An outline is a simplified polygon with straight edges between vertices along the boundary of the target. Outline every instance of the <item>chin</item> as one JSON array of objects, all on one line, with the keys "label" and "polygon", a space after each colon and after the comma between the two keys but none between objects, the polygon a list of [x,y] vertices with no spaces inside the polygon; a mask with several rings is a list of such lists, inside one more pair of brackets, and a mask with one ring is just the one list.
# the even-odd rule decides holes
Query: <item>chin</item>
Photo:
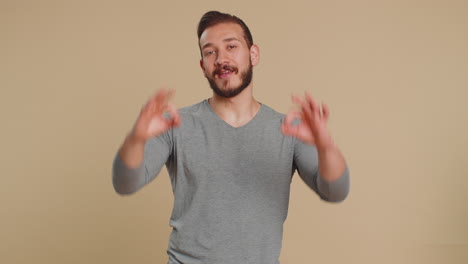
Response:
[{"label": "chin", "polygon": [[233,91],[237,89],[238,89],[239,86],[237,85],[238,86],[234,85],[230,85],[228,86],[220,86],[222,87],[221,90],[224,91],[228,92]]}]

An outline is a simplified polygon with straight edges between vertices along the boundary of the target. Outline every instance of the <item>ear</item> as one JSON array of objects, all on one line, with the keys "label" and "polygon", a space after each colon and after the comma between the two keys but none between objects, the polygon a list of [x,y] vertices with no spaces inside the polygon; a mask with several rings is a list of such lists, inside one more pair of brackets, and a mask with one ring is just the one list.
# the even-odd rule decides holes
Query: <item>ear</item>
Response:
[{"label": "ear", "polygon": [[200,59],[200,66],[203,71],[205,70],[205,68],[203,64],[203,59]]},{"label": "ear", "polygon": [[259,63],[260,57],[260,50],[258,46],[254,44],[253,44],[250,49],[250,53],[251,63],[254,67],[255,66]]}]

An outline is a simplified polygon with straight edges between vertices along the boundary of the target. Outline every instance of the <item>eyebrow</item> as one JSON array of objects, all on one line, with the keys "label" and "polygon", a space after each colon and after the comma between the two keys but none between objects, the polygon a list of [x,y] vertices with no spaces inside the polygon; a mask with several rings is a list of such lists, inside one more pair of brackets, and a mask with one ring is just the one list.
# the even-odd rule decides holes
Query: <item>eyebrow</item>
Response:
[{"label": "eyebrow", "polygon": [[[227,43],[228,42],[235,41],[239,41],[240,43],[240,40],[234,37],[229,38],[223,39],[223,42]],[[207,43],[203,45],[202,48],[203,49],[207,48],[208,47],[213,46],[213,43]]]}]

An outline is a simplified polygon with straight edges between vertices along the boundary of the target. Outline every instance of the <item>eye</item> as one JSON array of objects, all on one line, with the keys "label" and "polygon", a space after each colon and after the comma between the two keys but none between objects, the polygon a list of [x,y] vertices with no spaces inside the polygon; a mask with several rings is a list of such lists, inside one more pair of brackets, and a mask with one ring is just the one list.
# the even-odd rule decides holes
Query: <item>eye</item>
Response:
[{"label": "eye", "polygon": [[237,47],[236,45],[230,45],[229,44],[228,49],[233,49]]},{"label": "eye", "polygon": [[204,52],[204,56],[207,56],[215,54],[215,51],[213,50],[208,50]]}]

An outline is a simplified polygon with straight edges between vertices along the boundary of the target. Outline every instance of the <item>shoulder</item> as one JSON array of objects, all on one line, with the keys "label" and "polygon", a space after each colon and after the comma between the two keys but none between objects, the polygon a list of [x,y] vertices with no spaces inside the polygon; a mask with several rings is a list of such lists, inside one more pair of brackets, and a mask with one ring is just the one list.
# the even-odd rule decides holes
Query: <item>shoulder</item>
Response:
[{"label": "shoulder", "polygon": [[206,119],[209,115],[209,111],[210,111],[207,105],[207,101],[205,100],[198,103],[178,109],[179,115],[181,116],[182,122],[186,122],[189,120],[195,121],[196,120],[201,120]]},{"label": "shoulder", "polygon": [[185,115],[183,116],[192,115],[201,114],[204,110],[205,112],[205,101],[207,100],[205,100],[198,103],[178,109],[180,115]]},{"label": "shoulder", "polygon": [[276,120],[282,122],[285,117],[285,114],[278,112],[272,108],[264,104],[262,104],[262,110],[264,117],[270,120]]},{"label": "shoulder", "polygon": [[205,100],[198,103],[178,109],[179,114],[181,118],[181,124],[177,130],[190,130],[200,126],[200,125],[209,121],[210,119],[210,110],[207,105],[207,101]]}]

